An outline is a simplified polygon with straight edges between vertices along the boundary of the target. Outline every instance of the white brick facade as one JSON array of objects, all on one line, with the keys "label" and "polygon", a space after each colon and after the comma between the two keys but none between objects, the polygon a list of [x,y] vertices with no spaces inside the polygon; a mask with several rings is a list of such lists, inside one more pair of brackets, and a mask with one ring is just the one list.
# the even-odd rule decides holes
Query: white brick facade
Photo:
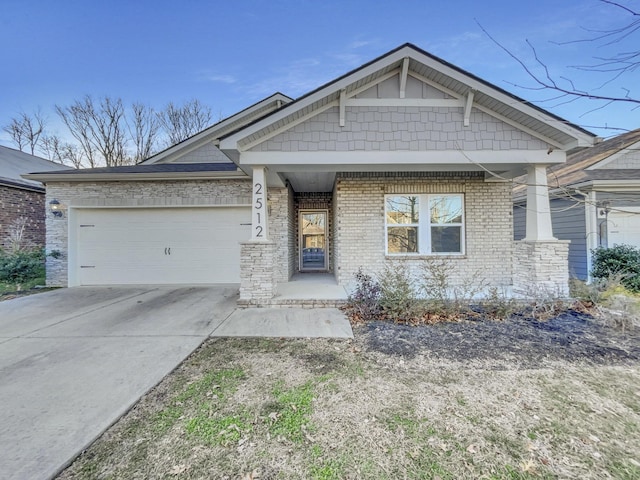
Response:
[{"label": "white brick facade", "polygon": [[360,267],[370,272],[379,272],[387,262],[401,261],[416,274],[423,263],[425,256],[386,256],[385,251],[384,195],[392,193],[464,193],[465,211],[466,250],[463,256],[447,256],[455,266],[457,281],[480,276],[492,285],[507,286],[512,284],[512,272],[511,268],[513,252],[512,225],[511,183],[486,183],[481,173],[425,173],[410,174],[393,173],[383,174],[340,174],[336,182],[334,206],[335,210],[335,249],[336,277],[340,284],[348,285]]},{"label": "white brick facade", "polygon": [[[142,206],[157,207],[166,206],[251,205],[251,182],[247,180],[199,180],[197,181],[159,181],[137,182],[120,182],[48,183],[47,188],[47,203],[56,198],[60,203],[69,207],[138,207]],[[47,257],[47,284],[53,286],[66,286],[68,282],[68,214],[61,218],[46,215],[46,252],[57,251],[61,254],[59,258]]]}]

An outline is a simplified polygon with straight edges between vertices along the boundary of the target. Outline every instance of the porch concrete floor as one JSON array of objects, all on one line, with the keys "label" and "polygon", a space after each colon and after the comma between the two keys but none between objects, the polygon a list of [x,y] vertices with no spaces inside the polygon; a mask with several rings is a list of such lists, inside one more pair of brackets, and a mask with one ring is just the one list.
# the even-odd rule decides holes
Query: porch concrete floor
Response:
[{"label": "porch concrete floor", "polygon": [[347,300],[347,293],[345,289],[337,283],[333,274],[327,273],[298,273],[293,276],[289,282],[278,283],[276,296],[274,298],[278,300]]}]

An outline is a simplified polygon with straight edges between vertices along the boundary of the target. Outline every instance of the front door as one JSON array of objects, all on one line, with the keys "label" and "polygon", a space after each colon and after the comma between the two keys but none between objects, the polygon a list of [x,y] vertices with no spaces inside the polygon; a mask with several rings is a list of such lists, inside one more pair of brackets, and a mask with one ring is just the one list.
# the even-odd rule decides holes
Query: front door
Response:
[{"label": "front door", "polygon": [[300,211],[299,226],[299,234],[300,242],[299,246],[300,256],[300,271],[328,271],[327,211],[319,210]]}]

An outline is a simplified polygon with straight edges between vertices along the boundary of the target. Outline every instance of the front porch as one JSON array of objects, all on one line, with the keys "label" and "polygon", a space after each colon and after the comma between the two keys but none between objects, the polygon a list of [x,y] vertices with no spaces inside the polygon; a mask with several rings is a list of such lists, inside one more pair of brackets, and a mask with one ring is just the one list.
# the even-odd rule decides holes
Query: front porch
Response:
[{"label": "front porch", "polygon": [[239,300],[239,306],[249,307],[280,307],[303,308],[338,307],[346,303],[348,295],[344,287],[338,284],[333,274],[329,273],[296,273],[287,282],[278,282],[273,297],[256,302],[249,300]]}]

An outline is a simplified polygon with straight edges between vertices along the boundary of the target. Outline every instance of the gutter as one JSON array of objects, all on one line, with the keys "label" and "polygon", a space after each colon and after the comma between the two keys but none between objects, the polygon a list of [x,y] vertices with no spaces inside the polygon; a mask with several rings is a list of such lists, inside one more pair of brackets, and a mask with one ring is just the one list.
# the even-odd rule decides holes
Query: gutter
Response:
[{"label": "gutter", "polygon": [[234,171],[229,172],[159,172],[137,173],[70,173],[50,174],[46,173],[28,174],[23,175],[23,178],[39,181],[43,183],[64,182],[96,182],[119,181],[147,181],[170,180],[177,180],[198,179],[202,180],[225,179],[249,179],[251,178],[242,172]]}]

